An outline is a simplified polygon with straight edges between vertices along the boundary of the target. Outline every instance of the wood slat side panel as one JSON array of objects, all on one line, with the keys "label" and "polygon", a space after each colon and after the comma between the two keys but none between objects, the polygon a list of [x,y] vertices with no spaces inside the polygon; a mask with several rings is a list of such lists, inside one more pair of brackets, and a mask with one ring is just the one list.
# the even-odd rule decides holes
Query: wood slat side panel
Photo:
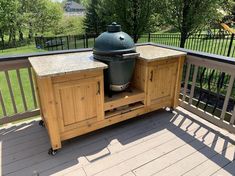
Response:
[{"label": "wood slat side panel", "polygon": [[51,78],[50,78],[44,77],[46,78],[36,78],[36,80],[39,92],[43,92],[43,94],[40,94],[40,101],[42,106],[41,107],[43,110],[43,118],[45,123],[48,130],[49,135],[51,143],[51,147],[54,149],[62,148],[61,147],[61,141],[59,133],[59,127],[58,122],[57,113],[55,105],[55,100],[52,82]]},{"label": "wood slat side panel", "polygon": [[172,107],[177,108],[175,107],[179,106],[179,99],[181,86],[181,82],[183,73],[183,67],[185,59],[185,56],[183,56],[179,58],[179,60],[177,68],[177,76],[175,88],[175,93],[173,102],[174,106]]}]

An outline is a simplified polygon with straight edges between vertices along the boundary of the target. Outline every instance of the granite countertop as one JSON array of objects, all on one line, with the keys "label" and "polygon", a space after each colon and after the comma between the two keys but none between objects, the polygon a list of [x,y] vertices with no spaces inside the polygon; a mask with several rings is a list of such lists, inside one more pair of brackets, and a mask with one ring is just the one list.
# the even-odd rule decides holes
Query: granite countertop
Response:
[{"label": "granite countertop", "polygon": [[107,68],[107,65],[103,63],[93,59],[93,55],[91,50],[90,52],[83,52],[68,54],[64,54],[45,56],[33,57],[29,58],[29,60],[32,66],[36,73],[39,77],[50,76],[62,75],[64,74],[76,72],[88,71]]},{"label": "granite countertop", "polygon": [[[46,56],[31,57],[29,60],[32,66],[36,73],[39,77],[52,76],[62,75],[65,74],[77,72],[88,71],[107,68],[108,66],[100,61],[94,60],[92,51],[88,51],[90,52],[82,52],[66,54],[62,54]],[[140,56],[139,59],[142,59],[148,62],[152,62],[153,61],[166,59],[179,56],[183,56],[187,54],[186,53],[169,49],[154,46],[146,45],[144,46],[137,46],[136,49],[139,54],[140,52]]]},{"label": "granite countertop", "polygon": [[139,54],[140,52],[140,56],[139,59],[142,59],[148,62],[152,62],[153,61],[166,59],[179,56],[185,56],[187,53],[174,50],[153,46],[147,45],[145,46],[137,46],[136,49]]}]

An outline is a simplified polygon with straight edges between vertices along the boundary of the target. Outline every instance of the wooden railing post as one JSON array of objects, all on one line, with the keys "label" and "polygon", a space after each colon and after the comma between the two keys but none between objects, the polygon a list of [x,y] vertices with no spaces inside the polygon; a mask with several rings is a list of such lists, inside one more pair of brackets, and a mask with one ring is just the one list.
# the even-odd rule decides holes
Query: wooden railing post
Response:
[{"label": "wooden railing post", "polygon": [[226,96],[224,102],[221,115],[220,118],[222,120],[224,120],[226,111],[227,111],[227,108],[230,97],[232,90],[234,81],[234,77],[235,77],[233,73],[230,78],[229,84],[227,90]]},{"label": "wooden railing post", "polygon": [[189,100],[189,104],[192,104],[192,100],[194,95],[195,88],[197,75],[198,71],[198,66],[195,66],[194,71],[192,83],[191,87]]},{"label": "wooden railing post", "polygon": [[183,96],[182,100],[185,101],[187,88],[188,86],[189,76],[190,74],[191,64],[188,63],[187,65],[187,69],[185,79],[184,88],[183,92]]}]

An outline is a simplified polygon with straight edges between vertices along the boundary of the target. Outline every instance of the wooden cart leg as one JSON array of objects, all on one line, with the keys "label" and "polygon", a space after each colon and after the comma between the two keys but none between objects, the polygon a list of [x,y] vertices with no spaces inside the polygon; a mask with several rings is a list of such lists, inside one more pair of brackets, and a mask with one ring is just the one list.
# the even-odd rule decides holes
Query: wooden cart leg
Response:
[{"label": "wooden cart leg", "polygon": [[61,143],[60,134],[59,125],[57,117],[57,114],[55,106],[55,101],[53,91],[52,81],[50,77],[41,78],[37,78],[37,85],[40,92],[42,92],[40,95],[41,106],[42,104],[43,106],[39,107],[43,109],[43,118],[45,125],[47,128],[51,144],[51,149],[49,149],[48,153],[54,155],[55,155],[56,151],[57,150],[61,148]]},{"label": "wooden cart leg", "polygon": [[170,107],[170,110],[169,110],[172,114],[175,109],[174,107]]},{"label": "wooden cart leg", "polygon": [[42,120],[39,121],[39,126],[44,127],[45,127],[44,121]]},{"label": "wooden cart leg", "polygon": [[57,150],[53,150],[51,147],[48,151],[48,154],[54,156],[56,155],[58,150],[56,149]]}]

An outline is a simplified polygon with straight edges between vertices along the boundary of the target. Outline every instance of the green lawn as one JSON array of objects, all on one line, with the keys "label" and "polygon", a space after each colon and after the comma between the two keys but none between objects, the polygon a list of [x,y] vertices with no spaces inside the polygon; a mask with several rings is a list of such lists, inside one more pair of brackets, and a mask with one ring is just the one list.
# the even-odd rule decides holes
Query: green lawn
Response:
[{"label": "green lawn", "polygon": [[[220,39],[206,39],[204,38],[198,39],[191,38],[187,40],[185,46],[186,49],[191,49],[191,50],[204,52],[221,55],[226,56],[227,56],[229,46],[230,42],[230,38]],[[152,42],[166,45],[179,47],[180,43],[180,38],[178,37],[174,37],[170,38],[169,36],[165,35],[164,37],[164,35],[161,37],[152,38],[151,41]],[[230,57],[235,57],[235,40],[233,40],[232,47],[230,54]],[[147,42],[147,39],[142,38],[139,42]]]},{"label": "green lawn", "polygon": [[35,47],[35,44],[31,44],[31,45],[21,47],[8,49],[4,50],[0,50],[0,56],[6,56],[10,55],[25,54],[38,52],[42,52],[46,50],[38,49]]}]

